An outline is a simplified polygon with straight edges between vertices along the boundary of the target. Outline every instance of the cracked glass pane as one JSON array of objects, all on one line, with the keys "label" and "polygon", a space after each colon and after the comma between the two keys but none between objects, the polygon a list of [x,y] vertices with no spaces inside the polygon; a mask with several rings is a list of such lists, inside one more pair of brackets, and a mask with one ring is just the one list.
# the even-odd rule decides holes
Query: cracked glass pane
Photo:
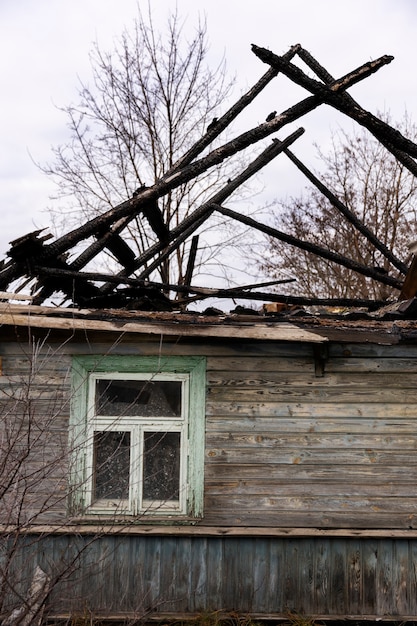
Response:
[{"label": "cracked glass pane", "polygon": [[181,417],[181,393],[182,385],[181,381],[141,380],[133,380],[97,379],[96,384],[96,415],[101,416],[105,415],[130,416]]},{"label": "cracked glass pane", "polygon": [[129,498],[130,454],[130,432],[100,431],[95,431],[94,436],[94,499],[125,500]]},{"label": "cracked glass pane", "polygon": [[181,432],[144,432],[144,439],[143,482],[143,499],[149,501],[166,502],[179,501],[180,461],[180,450]]}]

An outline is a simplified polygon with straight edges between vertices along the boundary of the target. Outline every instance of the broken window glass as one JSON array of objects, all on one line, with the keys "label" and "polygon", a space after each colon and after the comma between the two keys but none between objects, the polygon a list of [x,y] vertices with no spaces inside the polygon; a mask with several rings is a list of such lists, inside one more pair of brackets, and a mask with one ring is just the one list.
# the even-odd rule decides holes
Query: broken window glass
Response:
[{"label": "broken window glass", "polygon": [[181,436],[180,432],[144,432],[144,441],[143,478],[143,499],[147,501],[158,502],[170,502],[179,500],[180,471],[180,450]]},{"label": "broken window glass", "polygon": [[148,380],[131,380],[97,379],[96,384],[96,414],[100,416],[106,415],[125,416],[131,416],[180,417],[182,412],[181,399],[182,382],[176,381]]},{"label": "broken window glass", "polygon": [[112,500],[129,500],[130,455],[130,441],[131,437],[130,432],[102,431],[95,431],[94,436],[94,492],[93,496],[95,500],[105,499]]}]

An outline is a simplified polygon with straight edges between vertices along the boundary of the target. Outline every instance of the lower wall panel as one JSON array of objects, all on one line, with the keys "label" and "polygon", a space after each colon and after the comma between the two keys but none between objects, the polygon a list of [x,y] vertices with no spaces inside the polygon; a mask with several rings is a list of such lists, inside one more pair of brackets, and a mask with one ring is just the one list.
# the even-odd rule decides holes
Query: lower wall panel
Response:
[{"label": "lower wall panel", "polygon": [[55,582],[49,598],[49,611],[54,614],[91,612],[105,616],[127,614],[140,616],[145,615],[190,614],[215,610],[234,611],[262,616],[285,617],[289,612],[310,616],[333,618],[352,617],[411,618],[417,616],[417,539],[347,538],[202,537],[158,536],[110,536],[96,537],[65,535],[42,537],[26,535],[13,555],[7,552],[6,541],[2,542],[0,563],[4,569],[7,556],[11,556],[8,573],[11,592],[5,610],[19,605],[19,597],[26,595],[35,566],[39,565]]}]

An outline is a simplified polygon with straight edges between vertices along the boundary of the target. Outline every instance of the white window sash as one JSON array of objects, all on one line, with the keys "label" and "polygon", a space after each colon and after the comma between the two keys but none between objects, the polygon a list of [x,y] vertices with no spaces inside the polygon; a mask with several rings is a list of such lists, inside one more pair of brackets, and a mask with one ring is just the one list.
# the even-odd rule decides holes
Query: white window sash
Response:
[{"label": "white window sash", "polygon": [[[85,501],[88,514],[112,515],[116,513],[133,515],[142,514],[150,515],[167,514],[186,514],[189,484],[187,475],[188,465],[188,453],[189,375],[172,373],[164,374],[135,374],[115,372],[89,374],[87,422]],[[181,417],[145,416],[95,415],[95,403],[96,381],[101,379],[110,380],[132,380],[177,381],[181,383]],[[148,501],[143,498],[143,449],[145,432],[180,432],[180,440],[179,500],[174,501]],[[131,438],[130,461],[129,500],[120,500],[104,499],[93,501],[94,461],[94,432],[112,432],[129,432]]]}]

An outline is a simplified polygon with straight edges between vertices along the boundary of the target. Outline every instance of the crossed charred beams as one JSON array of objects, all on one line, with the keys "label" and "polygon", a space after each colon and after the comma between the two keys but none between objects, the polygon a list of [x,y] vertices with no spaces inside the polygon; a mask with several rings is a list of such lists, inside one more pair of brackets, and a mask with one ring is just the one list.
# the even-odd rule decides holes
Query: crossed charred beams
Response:
[{"label": "crossed charred beams", "polygon": [[[0,266],[0,290],[5,291],[12,287],[15,294],[31,285],[32,302],[39,304],[63,291],[65,300],[74,306],[141,308],[147,310],[167,310],[180,309],[197,300],[216,297],[281,302],[303,306],[314,304],[327,304],[376,307],[383,303],[353,299],[314,299],[262,290],[289,280],[244,285],[231,289],[211,289],[191,284],[198,244],[198,230],[215,211],[280,240],[381,282],[400,292],[399,299],[414,298],[417,292],[417,261],[408,267],[399,259],[308,170],[288,148],[304,132],[301,128],[281,141],[276,137],[239,175],[230,180],[191,214],[170,231],[158,204],[158,199],[250,146],[259,145],[265,139],[324,103],[333,107],[369,130],[404,166],[417,176],[417,145],[389,125],[361,107],[346,91],[351,86],[368,77],[394,59],[387,55],[368,62],[337,80],[307,51],[299,44],[293,45],[282,57],[252,43],[252,52],[269,67],[265,74],[224,114],[213,119],[203,136],[151,187],[140,187],[131,198],[52,242],[46,243],[53,236],[36,231],[14,241],[8,253],[9,260]],[[287,156],[334,206],[389,262],[396,274],[384,273],[318,246],[271,228],[226,207],[225,203],[232,193],[281,153]],[[280,72],[305,89],[309,95],[281,113],[271,112],[263,123],[248,130],[201,156],[210,145]],[[180,285],[150,281],[151,274],[189,238],[193,238],[185,278]],[[122,236],[132,219],[145,218],[158,240],[137,257]],[[105,249],[109,250],[123,269],[116,274],[81,271]],[[315,73],[317,79],[313,79],[291,61],[296,57],[300,59]],[[76,256],[76,246],[92,236],[95,240]],[[171,293],[176,294],[172,301],[167,295]],[[76,257],[68,263],[70,253]]]}]

